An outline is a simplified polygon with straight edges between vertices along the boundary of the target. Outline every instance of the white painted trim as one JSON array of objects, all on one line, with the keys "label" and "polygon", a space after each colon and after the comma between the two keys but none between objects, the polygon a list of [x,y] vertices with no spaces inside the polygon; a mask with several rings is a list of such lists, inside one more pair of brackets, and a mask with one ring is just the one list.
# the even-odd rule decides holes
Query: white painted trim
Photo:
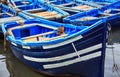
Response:
[{"label": "white painted trim", "polygon": [[22,48],[27,49],[32,49],[28,46],[22,46]]},{"label": "white painted trim", "polygon": [[49,64],[43,65],[44,69],[51,69],[61,67],[67,66],[72,64],[84,61],[89,60],[93,58],[95,58],[101,56],[101,51],[91,54],[89,54],[89,55],[78,58],[71,60],[59,63]]},{"label": "white painted trim", "polygon": [[78,51],[76,55],[75,51],[74,53],[72,53],[60,56],[48,58],[37,58],[31,57],[24,55],[23,54],[24,59],[31,61],[38,62],[50,62],[62,60],[72,58],[76,56],[90,52],[96,50],[100,48],[102,48],[102,44],[100,44],[102,43],[98,44],[94,46],[92,46],[88,48],[81,50]]},{"label": "white painted trim", "polygon": [[12,45],[17,46],[17,44],[13,42],[11,42]]},{"label": "white painted trim", "polygon": [[72,45],[74,49],[74,50],[80,59],[80,56],[73,42]]},{"label": "white painted trim", "polygon": [[68,44],[73,42],[82,38],[82,35],[80,35],[76,37],[63,42],[57,43],[58,44],[49,45],[45,45],[44,44],[43,49],[47,49],[54,48]]}]

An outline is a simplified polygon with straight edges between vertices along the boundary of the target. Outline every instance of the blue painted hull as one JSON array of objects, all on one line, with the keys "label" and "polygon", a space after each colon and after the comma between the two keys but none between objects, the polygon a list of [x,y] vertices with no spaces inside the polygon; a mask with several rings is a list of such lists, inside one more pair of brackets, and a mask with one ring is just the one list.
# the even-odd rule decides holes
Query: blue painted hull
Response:
[{"label": "blue painted hull", "polygon": [[[46,72],[44,73],[49,73],[55,75],[70,75],[86,77],[104,77],[104,68],[105,52],[106,32],[105,28],[106,29],[104,24],[103,24],[102,24],[97,27],[94,28],[87,32],[82,35],[84,37],[80,39],[68,44],[54,48],[46,49],[43,48],[38,46],[36,47],[31,47],[31,49],[22,48],[22,46],[18,45],[17,46],[10,41],[9,42],[11,48],[15,56],[20,60],[29,66],[39,71]],[[76,56],[71,57],[59,60],[60,57],[55,59],[58,59],[58,60],[53,59],[49,59],[53,61],[47,61],[45,59],[45,62],[40,60],[38,61],[30,59],[32,57],[39,59],[42,58],[49,58],[61,56],[65,55],[65,56],[70,54],[73,53],[76,55]],[[72,44],[74,44],[74,45],[79,53],[84,53],[82,54],[77,56],[77,53],[74,48]],[[86,50],[83,49],[86,49],[89,48],[88,51],[87,53]],[[77,59],[77,62],[73,62],[76,61]],[[104,28],[103,26],[104,25]],[[96,48],[97,47],[99,48]],[[71,63],[72,62],[74,63]]]},{"label": "blue painted hull", "polygon": [[[113,27],[114,27],[120,24],[119,19],[120,21],[120,9],[119,11],[120,8],[119,3],[120,5],[120,1],[117,2],[112,4],[111,4],[107,6],[105,6],[100,9],[94,9],[86,12],[74,14],[74,15],[66,17],[65,19],[64,17],[64,22],[66,23],[70,23],[76,25],[89,25],[94,23],[104,17],[105,18],[107,19],[107,23],[108,23]],[[111,12],[107,13],[109,15],[104,15],[105,11],[108,11],[106,10],[111,10]],[[93,19],[89,19],[90,16],[91,17],[93,17]],[[84,19],[83,20],[79,20],[82,19],[83,17]],[[87,18],[86,20],[87,16],[88,18],[88,20]],[[85,19],[84,17],[86,17]],[[117,9],[119,10],[116,10]],[[102,15],[104,16],[101,16]]]}]

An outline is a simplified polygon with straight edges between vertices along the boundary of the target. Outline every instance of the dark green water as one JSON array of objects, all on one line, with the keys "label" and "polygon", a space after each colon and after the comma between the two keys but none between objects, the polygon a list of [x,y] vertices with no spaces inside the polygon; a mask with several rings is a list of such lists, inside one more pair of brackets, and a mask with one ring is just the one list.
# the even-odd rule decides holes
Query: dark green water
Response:
[{"label": "dark green water", "polygon": [[[22,62],[15,58],[15,57],[12,53],[12,51],[8,48],[7,52],[4,52],[3,49],[3,40],[0,40],[0,77],[46,77],[48,76],[44,76],[39,73],[38,73],[34,71],[30,68],[23,64]],[[115,28],[111,31],[113,31],[113,41],[116,42],[120,42],[120,27],[116,27],[118,28]],[[112,74],[111,69],[112,68],[107,65],[107,67],[105,68],[107,68],[105,72],[105,77],[116,77],[116,74],[115,76],[113,75]],[[107,52],[111,52],[112,51],[108,49]],[[118,47],[120,46],[115,46],[118,48],[118,49],[119,51],[120,47],[119,49]]]}]

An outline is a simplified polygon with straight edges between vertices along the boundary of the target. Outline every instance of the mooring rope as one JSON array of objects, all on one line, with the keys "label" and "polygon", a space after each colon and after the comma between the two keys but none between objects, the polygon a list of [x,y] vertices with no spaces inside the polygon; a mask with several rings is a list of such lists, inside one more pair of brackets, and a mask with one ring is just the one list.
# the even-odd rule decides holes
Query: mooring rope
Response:
[{"label": "mooring rope", "polygon": [[7,39],[6,38],[9,34],[7,31],[4,35],[4,50],[6,53],[7,49]]},{"label": "mooring rope", "polygon": [[[109,38],[108,42],[111,43],[112,48],[111,46],[112,50],[113,60],[113,64],[112,71],[117,73],[119,77],[120,77],[120,74],[118,70],[119,70],[117,63],[116,65],[115,57],[113,44],[113,40],[112,37],[113,37],[112,33],[112,29],[107,30],[109,31]],[[111,24],[109,23],[108,22],[107,26],[111,27]]]}]

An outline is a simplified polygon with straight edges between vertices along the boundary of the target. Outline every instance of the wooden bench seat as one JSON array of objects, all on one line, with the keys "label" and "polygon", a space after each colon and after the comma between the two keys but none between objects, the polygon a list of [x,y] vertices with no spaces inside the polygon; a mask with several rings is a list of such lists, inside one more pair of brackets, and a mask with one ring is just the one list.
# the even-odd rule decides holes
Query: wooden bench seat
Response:
[{"label": "wooden bench seat", "polygon": [[52,12],[44,11],[46,12],[38,12],[33,14],[35,14],[44,16],[47,15],[56,14],[58,13]]},{"label": "wooden bench seat", "polygon": [[42,16],[46,18],[51,18],[53,17],[57,18],[62,17],[60,15],[54,12],[42,12],[38,13],[33,13],[38,15],[41,16]]},{"label": "wooden bench seat", "polygon": [[25,42],[35,42],[40,41],[41,42],[53,40],[67,36],[64,34],[62,35],[50,38],[43,37],[41,36],[37,37],[33,37],[22,40]]},{"label": "wooden bench seat", "polygon": [[81,6],[77,6],[73,7],[73,8],[85,10],[89,10],[93,8],[91,6],[83,5],[79,5]]}]

